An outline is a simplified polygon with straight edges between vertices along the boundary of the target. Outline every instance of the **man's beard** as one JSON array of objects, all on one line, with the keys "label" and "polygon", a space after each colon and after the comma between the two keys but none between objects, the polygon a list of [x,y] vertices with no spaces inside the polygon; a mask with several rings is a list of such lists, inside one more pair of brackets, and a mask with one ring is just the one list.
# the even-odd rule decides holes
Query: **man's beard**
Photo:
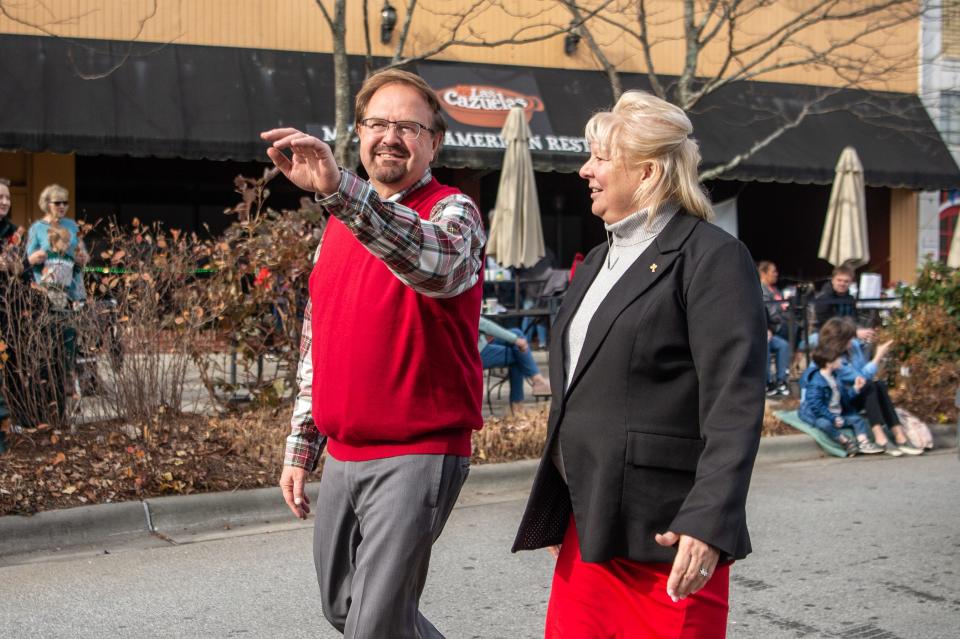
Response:
[{"label": "man's beard", "polygon": [[[371,178],[376,181],[383,184],[391,184],[400,181],[406,176],[408,169],[405,162],[409,158],[409,154],[406,150],[399,147],[381,145],[371,151],[370,166],[368,172]],[[389,161],[385,163],[381,160],[378,161],[377,154],[385,150],[389,150],[398,153],[401,157]]]}]

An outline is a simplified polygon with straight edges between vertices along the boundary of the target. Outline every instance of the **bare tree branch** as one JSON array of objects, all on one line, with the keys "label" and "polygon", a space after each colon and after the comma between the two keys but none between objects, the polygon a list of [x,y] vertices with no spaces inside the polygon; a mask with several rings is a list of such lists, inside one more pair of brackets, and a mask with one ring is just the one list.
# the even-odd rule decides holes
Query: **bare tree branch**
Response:
[{"label": "bare tree branch", "polygon": [[[44,3],[39,3],[50,17],[49,21],[41,22],[28,20],[11,12],[10,3],[0,0],[0,15],[15,23],[37,30],[47,36],[68,42],[72,45],[94,55],[106,58],[112,58],[118,55],[116,51],[92,45],[88,41],[64,37],[54,30],[58,27],[75,24],[84,18],[96,13],[100,9],[93,9],[69,16],[56,17],[53,11]],[[146,48],[135,53],[134,48],[149,22],[154,19],[158,11],[158,0],[151,0],[147,13],[144,17],[138,19],[136,31],[124,44],[124,50],[116,61],[111,63],[106,70],[94,72],[82,71],[76,60],[72,50],[68,51],[68,59],[76,75],[82,79],[93,80],[105,78],[121,67],[132,57],[145,57],[165,48],[169,42]]]},{"label": "bare tree branch", "polygon": [[573,0],[561,0],[571,14],[575,25],[579,25],[579,28],[593,55],[604,71],[610,84],[613,102],[619,100],[623,90],[619,74],[615,66],[611,63],[594,37],[584,18],[580,9]]},{"label": "bare tree branch", "polygon": [[812,105],[804,104],[796,116],[785,122],[764,137],[754,141],[748,149],[735,155],[725,162],[700,173],[700,180],[705,181],[717,178],[735,168],[790,130],[800,125],[807,116],[811,114]]},{"label": "bare tree branch", "polygon": [[320,9],[323,16],[332,32],[335,30],[335,20],[333,16],[331,16],[323,2],[323,0],[315,0],[315,2]]},{"label": "bare tree branch", "polygon": [[[884,34],[921,15],[923,8],[918,0],[873,0],[865,3],[846,0],[813,0],[791,3],[789,10],[781,10],[776,0],[686,0],[675,5],[664,5],[663,17],[651,15],[651,0],[627,0],[595,14],[593,21],[630,39],[642,57],[651,91],[691,112],[705,99],[730,84],[763,79],[790,69],[826,69],[833,74],[832,87],[820,92],[789,115],[771,113],[778,123],[753,143],[727,161],[704,172],[703,179],[714,178],[738,166],[810,117],[825,113],[824,99],[845,88],[858,88],[904,72],[914,63],[913,50],[893,51]],[[682,58],[666,76],[658,47],[682,45]],[[610,58],[594,54],[598,68],[611,78],[609,67],[617,65]],[[560,0],[570,13],[587,8],[588,0]],[[745,110],[758,107],[746,104]]]},{"label": "bare tree branch", "polygon": [[643,51],[646,62],[648,79],[653,93],[662,99],[667,99],[666,93],[655,70],[652,53],[652,48],[647,27],[647,19],[648,15],[645,0],[639,0],[637,14],[640,28],[640,32],[636,36],[639,40]]},{"label": "bare tree branch", "polygon": [[397,46],[392,60],[395,62],[401,58],[405,46],[408,39],[410,30],[413,20],[414,11],[417,4],[417,0],[409,0],[406,10],[403,27],[400,36],[399,35]]},{"label": "bare tree branch", "polygon": [[373,67],[372,46],[370,34],[370,25],[368,7],[368,0],[362,0],[363,25],[365,45],[364,65],[365,71],[365,76],[369,76]]}]

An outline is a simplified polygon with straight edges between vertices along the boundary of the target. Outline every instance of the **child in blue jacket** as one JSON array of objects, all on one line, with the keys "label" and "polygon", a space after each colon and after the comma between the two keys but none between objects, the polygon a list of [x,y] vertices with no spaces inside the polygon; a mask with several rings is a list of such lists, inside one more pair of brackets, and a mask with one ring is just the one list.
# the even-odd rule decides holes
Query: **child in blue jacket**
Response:
[{"label": "child in blue jacket", "polygon": [[[817,346],[811,354],[814,363],[804,374],[802,380],[804,392],[799,411],[800,418],[822,431],[846,449],[848,456],[852,456],[858,453],[869,454],[883,453],[884,449],[871,441],[869,437],[869,425],[866,419],[860,415],[852,405],[852,400],[860,389],[855,386],[852,392],[837,381],[835,374],[842,364],[841,354],[821,344]],[[856,435],[856,441],[852,440],[843,435],[839,428],[852,427]],[[863,379],[856,383],[862,387]]]}]

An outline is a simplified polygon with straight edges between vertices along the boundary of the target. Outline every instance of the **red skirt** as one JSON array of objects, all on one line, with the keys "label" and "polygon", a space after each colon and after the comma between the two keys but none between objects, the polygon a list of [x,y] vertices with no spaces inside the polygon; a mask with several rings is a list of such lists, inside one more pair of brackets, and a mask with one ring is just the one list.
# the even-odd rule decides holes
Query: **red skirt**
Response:
[{"label": "red skirt", "polygon": [[582,562],[576,528],[571,518],[556,565],[546,619],[545,638],[551,639],[723,639],[726,635],[729,586],[729,565],[718,565],[713,575],[700,591],[676,603],[666,594],[666,586],[672,567],[669,563],[644,563],[618,558],[602,563]]}]

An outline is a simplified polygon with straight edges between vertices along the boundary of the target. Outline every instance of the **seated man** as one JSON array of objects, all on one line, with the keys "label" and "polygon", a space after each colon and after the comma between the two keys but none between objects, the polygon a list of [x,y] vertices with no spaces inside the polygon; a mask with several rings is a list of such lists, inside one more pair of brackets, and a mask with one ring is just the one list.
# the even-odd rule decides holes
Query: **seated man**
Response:
[{"label": "seated man", "polygon": [[520,329],[507,329],[488,319],[481,316],[479,327],[480,332],[478,345],[483,368],[507,367],[509,371],[510,395],[511,409],[516,410],[524,399],[523,380],[528,377],[532,383],[534,396],[550,396],[551,392],[548,380],[542,375],[533,359],[529,346]]},{"label": "seated man", "polygon": [[[836,317],[851,317],[856,321],[857,314],[856,300],[849,290],[855,278],[855,270],[849,266],[843,264],[833,269],[831,280],[824,285],[814,298],[815,326],[811,327],[810,346],[815,347],[818,341],[818,330],[830,319]],[[877,337],[874,328],[857,328],[857,338],[866,343],[870,343]]]}]

